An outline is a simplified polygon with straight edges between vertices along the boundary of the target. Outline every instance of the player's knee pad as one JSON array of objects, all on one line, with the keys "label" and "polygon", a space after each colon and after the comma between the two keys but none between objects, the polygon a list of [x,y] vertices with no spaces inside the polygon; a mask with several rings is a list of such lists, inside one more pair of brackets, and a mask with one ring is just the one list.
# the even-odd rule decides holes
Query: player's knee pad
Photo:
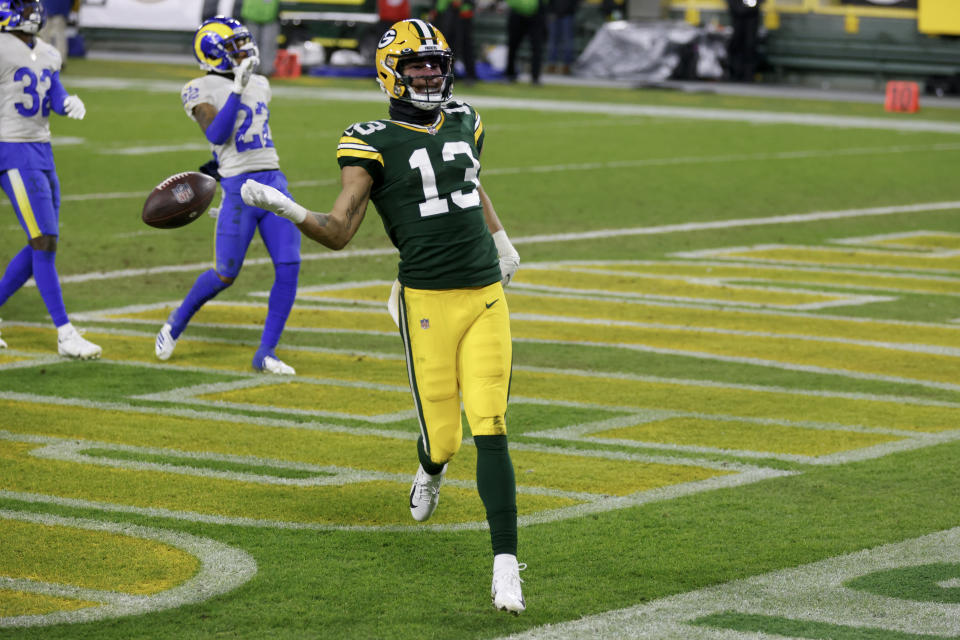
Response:
[{"label": "player's knee pad", "polygon": [[429,455],[432,462],[442,465],[450,461],[458,452],[460,448],[462,440],[462,434],[454,438],[438,438],[435,440],[431,440]]},{"label": "player's knee pad", "polygon": [[424,400],[435,403],[446,401],[456,397],[459,391],[455,376],[451,376],[451,370],[448,366],[434,367],[426,365],[421,371],[417,386],[420,394]]},{"label": "player's knee pad", "polygon": [[300,267],[300,262],[295,262],[293,263],[280,263],[275,265],[275,279],[277,283],[279,283],[296,286],[298,279]]},{"label": "player's knee pad", "polygon": [[214,271],[217,277],[218,284],[216,284],[216,291],[219,292],[231,286],[234,282],[237,275],[236,273],[232,274],[232,275],[218,271]]}]

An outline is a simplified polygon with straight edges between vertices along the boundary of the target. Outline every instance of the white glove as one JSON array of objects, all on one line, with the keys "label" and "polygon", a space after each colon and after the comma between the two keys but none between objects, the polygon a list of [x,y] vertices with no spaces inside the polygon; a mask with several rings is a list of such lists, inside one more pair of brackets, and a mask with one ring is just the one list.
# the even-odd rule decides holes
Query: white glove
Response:
[{"label": "white glove", "polygon": [[241,187],[241,196],[244,202],[248,205],[271,211],[298,224],[302,223],[306,218],[308,211],[275,188],[271,186],[263,184],[248,178]]},{"label": "white glove", "polygon": [[69,95],[64,101],[63,105],[66,116],[73,119],[82,120],[85,115],[85,106],[81,99],[76,95]]},{"label": "white glove", "polygon": [[500,267],[502,278],[502,285],[507,286],[519,268],[520,262],[520,258],[518,253],[508,238],[505,231],[502,229],[492,234],[499,255]]},{"label": "white glove", "polygon": [[256,57],[246,57],[234,69],[234,76],[233,93],[241,94],[248,83],[254,71],[259,64],[259,59]]}]

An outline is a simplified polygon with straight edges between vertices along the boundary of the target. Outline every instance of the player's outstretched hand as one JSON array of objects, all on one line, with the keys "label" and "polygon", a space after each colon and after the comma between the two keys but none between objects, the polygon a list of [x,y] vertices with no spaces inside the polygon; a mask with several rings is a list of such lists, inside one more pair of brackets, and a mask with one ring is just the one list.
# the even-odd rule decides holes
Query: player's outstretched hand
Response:
[{"label": "player's outstretched hand", "polygon": [[493,238],[499,255],[499,260],[503,286],[507,286],[511,281],[519,268],[520,262],[520,256],[508,238],[504,229],[502,229],[493,234]]},{"label": "player's outstretched hand", "polygon": [[73,119],[82,120],[85,116],[85,106],[81,99],[76,95],[69,95],[64,101],[63,105],[66,116]]},{"label": "player's outstretched hand", "polygon": [[241,196],[244,202],[248,205],[271,211],[298,224],[302,223],[306,218],[307,210],[273,187],[248,178],[241,187]]},{"label": "player's outstretched hand", "polygon": [[233,93],[241,94],[248,83],[254,71],[259,64],[259,59],[254,56],[243,59],[234,69],[234,80]]}]

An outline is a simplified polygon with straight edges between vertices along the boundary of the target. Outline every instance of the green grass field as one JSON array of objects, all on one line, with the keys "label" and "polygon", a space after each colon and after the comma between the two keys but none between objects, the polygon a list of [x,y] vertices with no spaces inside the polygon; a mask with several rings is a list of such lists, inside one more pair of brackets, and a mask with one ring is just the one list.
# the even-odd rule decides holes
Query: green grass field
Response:
[{"label": "green grass field", "polygon": [[[489,539],[474,481],[475,455],[469,441],[451,464],[435,518],[419,526],[408,516],[407,493],[416,465],[416,430],[398,335],[383,307],[398,260],[373,210],[347,250],[335,253],[305,242],[299,295],[278,353],[299,375],[283,381],[251,372],[273,270],[258,239],[237,282],[197,315],[168,363],[153,357],[154,334],[213,256],[213,221],[205,216],[181,230],[151,230],[139,218],[144,197],[165,176],[196,168],[210,157],[200,133],[180,108],[179,87],[196,72],[189,67],[74,60],[63,80],[88,106],[84,122],[53,119],[54,145],[63,197],[58,265],[70,317],[104,352],[99,362],[58,359],[55,334],[35,287],[27,286],[4,305],[0,359],[0,638],[128,640],[134,638],[574,638],[903,640],[960,637],[960,191],[960,111],[923,106],[918,115],[887,114],[877,105],[608,89],[479,85],[458,93],[483,114],[486,138],[481,178],[523,259],[508,295],[516,351],[508,423],[516,472],[526,612],[514,618],[491,607]],[[339,190],[335,143],[346,125],[383,116],[386,101],[368,81],[306,79],[274,82],[271,125],[283,168],[300,203],[325,211]],[[4,200],[0,260],[8,260],[25,242],[10,205]]]}]

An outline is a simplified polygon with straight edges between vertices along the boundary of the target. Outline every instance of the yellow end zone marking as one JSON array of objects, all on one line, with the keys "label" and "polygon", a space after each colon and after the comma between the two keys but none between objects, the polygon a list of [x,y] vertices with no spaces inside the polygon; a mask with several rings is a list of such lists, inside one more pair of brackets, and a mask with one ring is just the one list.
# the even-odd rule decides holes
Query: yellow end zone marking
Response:
[{"label": "yellow end zone marking", "polygon": [[[519,340],[541,340],[632,347],[667,353],[840,374],[952,387],[960,377],[960,332],[955,327],[831,317],[792,316],[725,310],[699,310],[618,304],[623,313],[614,321],[606,317],[617,309],[617,302],[515,295],[513,333]],[[193,340],[178,346],[175,363],[189,357],[192,365],[248,372],[249,349]],[[358,325],[379,326],[386,332],[392,327],[386,314],[375,311],[294,310],[292,317],[314,329],[354,331]],[[324,356],[304,356],[307,366],[301,366],[299,357],[286,356],[303,375],[321,371],[331,378],[390,380],[390,384],[403,385],[402,369],[391,364],[372,372],[362,356],[355,359],[365,366],[315,367],[311,365],[331,360]],[[340,364],[348,364],[348,358],[340,355]],[[529,311],[560,312],[538,314]],[[582,317],[564,315],[578,312]],[[131,359],[142,360],[145,354]]]},{"label": "yellow end zone marking", "polygon": [[[345,325],[342,320],[345,311],[306,307],[299,307],[295,305],[286,325],[287,329],[320,327],[352,329],[354,331],[386,332],[392,335],[397,333],[396,328],[391,322],[384,306],[383,311],[368,309],[357,310],[350,318],[351,324]],[[204,305],[191,321],[191,326],[200,326],[212,324],[222,325],[247,326],[254,328],[262,327],[266,313],[266,306],[262,304],[242,304],[222,302],[212,302]],[[137,312],[107,314],[106,319],[122,319],[145,320],[157,323],[157,329],[162,323],[165,315],[162,309]],[[180,343],[178,342],[176,355],[179,355]]]},{"label": "yellow end zone marking", "polygon": [[197,559],[179,549],[160,543],[107,532],[76,529],[0,518],[3,546],[0,555],[0,576],[11,579],[28,579],[92,589],[111,590],[132,594],[147,595],[161,592],[183,582],[196,573],[198,566]]},{"label": "yellow end zone marking", "polygon": [[[40,615],[61,611],[68,611],[97,606],[96,602],[30,593],[26,593],[0,587],[0,618],[17,616]],[[0,532],[5,528],[0,523]]]},{"label": "yellow end zone marking", "polygon": [[943,231],[918,231],[846,238],[832,241],[836,243],[865,246],[873,246],[885,248],[901,248],[910,249],[915,251],[920,250],[935,251],[950,250],[955,251],[960,250],[960,233],[955,233]]},{"label": "yellow end zone marking", "polygon": [[811,267],[757,264],[743,264],[716,262],[646,261],[627,262],[559,264],[560,268],[575,268],[583,270],[626,272],[689,278],[711,282],[718,286],[728,283],[754,283],[796,284],[806,286],[822,286],[874,290],[885,292],[916,292],[960,296],[960,278],[943,275],[894,274]]},{"label": "yellow end zone marking", "polygon": [[307,410],[319,415],[331,415],[380,417],[385,421],[393,421],[399,418],[412,417],[410,391],[389,391],[366,388],[361,391],[328,384],[310,384],[293,382],[288,384],[276,385],[267,383],[254,387],[216,393],[197,394],[195,398],[217,403],[257,405],[273,409],[293,409]]},{"label": "yellow end zone marking", "polygon": [[680,257],[703,257],[746,260],[764,262],[794,263],[843,266],[855,266],[863,268],[883,268],[893,270],[908,270],[950,274],[960,271],[960,251],[922,252],[909,253],[902,251],[886,251],[850,248],[815,247],[782,245],[761,245],[753,247],[721,249],[674,254]]},{"label": "yellow end zone marking", "polygon": [[[401,443],[375,435],[267,428],[254,424],[220,422],[151,415],[141,416],[149,428],[129,429],[137,414],[70,407],[51,407],[42,429],[35,424],[36,406],[0,400],[9,429],[0,456],[0,485],[14,492],[39,492],[61,497],[227,517],[331,524],[408,525],[410,516],[403,497],[408,489],[414,457],[413,433]],[[739,473],[737,466],[676,460],[656,461],[644,456],[609,457],[588,466],[585,460],[602,454],[572,450],[545,450],[517,444],[511,453],[524,474],[518,476],[518,492],[523,496],[520,513],[529,516],[587,502],[601,502],[609,495],[627,496],[669,486],[695,484],[709,479]],[[303,468],[295,463],[336,464],[346,471],[338,484],[319,485],[272,483],[240,474],[212,473],[199,462],[225,459],[212,452],[229,452],[232,462],[245,449],[258,455],[249,465],[279,464],[288,459],[290,468]],[[475,449],[464,445],[448,475],[444,515],[436,522],[484,521],[474,484]],[[83,440],[87,430],[115,443],[122,436],[125,451],[135,442],[148,454],[174,460],[165,465],[100,455],[97,460],[85,456],[85,449],[116,448],[118,444]],[[174,433],[179,446],[158,452],[148,444],[170,441]],[[67,474],[73,479],[65,490],[61,480]],[[55,418],[57,413],[70,414],[69,422]],[[357,462],[380,472],[357,469]],[[270,451],[277,455],[265,462],[262,457]],[[198,461],[191,467],[190,454]]]},{"label": "yellow end zone marking", "polygon": [[652,275],[591,273],[566,269],[532,268],[518,274],[517,283],[523,287],[546,286],[558,290],[573,292],[579,291],[597,294],[620,294],[677,301],[692,301],[733,304],[789,309],[810,308],[841,304],[851,304],[857,298],[848,294],[779,289],[769,287],[732,285],[696,282],[685,278]]},{"label": "yellow end zone marking", "polygon": [[1,349],[0,352],[0,365],[26,361],[31,359],[30,356],[14,354],[5,349]]},{"label": "yellow end zone marking", "polygon": [[837,430],[814,430],[783,425],[684,417],[678,417],[652,421],[625,427],[597,431],[589,434],[590,438],[613,440],[625,439],[640,442],[686,445],[724,450],[735,450],[807,456],[814,457],[877,445],[903,439],[899,436]]},{"label": "yellow end zone marking", "polygon": [[705,408],[717,416],[765,419],[780,422],[796,420],[799,415],[804,420],[839,426],[847,425],[871,428],[934,433],[955,430],[960,423],[960,406],[917,403],[901,398],[864,397],[851,394],[824,394],[800,392],[783,389],[648,379],[632,376],[616,378],[585,373],[559,373],[547,371],[514,370],[513,388],[523,388],[525,396],[560,402],[578,402],[602,406],[699,413]]},{"label": "yellow end zone marking", "polygon": [[[0,556],[7,554],[6,540],[13,540],[12,560],[4,559],[3,571],[13,570],[28,577],[0,575],[0,627],[31,627],[84,622],[152,612],[200,602],[228,592],[249,581],[257,572],[256,564],[247,553],[212,540],[180,532],[106,521],[63,517],[42,513],[0,509],[0,536],[4,541]],[[184,564],[192,566],[188,576],[177,574]],[[39,535],[30,549],[29,535]],[[0,495],[10,499],[9,491],[0,490]],[[43,610],[57,604],[63,605],[55,610]]]},{"label": "yellow end zone marking", "polygon": [[[336,525],[368,525],[387,526],[410,525],[410,517],[406,497],[413,471],[409,467],[415,456],[412,445],[407,450],[407,472],[402,479],[369,481],[323,486],[291,487],[185,474],[172,470],[168,472],[109,467],[33,457],[30,453],[36,444],[8,441],[0,451],[0,485],[7,491],[41,493],[47,495],[179,512],[192,512],[224,517]],[[444,511],[437,514],[439,523],[484,521],[485,515],[474,488],[462,488],[453,483],[444,490]],[[524,496],[519,513],[530,514],[576,504],[584,499],[532,493]],[[63,483],[63,477],[70,477],[69,487]]]}]

